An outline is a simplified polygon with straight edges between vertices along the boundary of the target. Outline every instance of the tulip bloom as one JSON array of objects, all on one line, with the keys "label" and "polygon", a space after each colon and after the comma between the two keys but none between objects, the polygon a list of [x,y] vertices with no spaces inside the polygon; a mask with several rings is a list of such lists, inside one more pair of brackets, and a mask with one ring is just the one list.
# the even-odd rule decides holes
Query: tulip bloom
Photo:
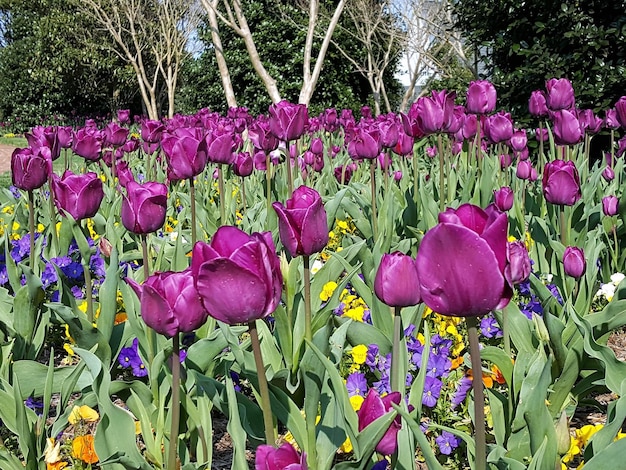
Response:
[{"label": "tulip bloom", "polygon": [[171,337],[183,332],[191,332],[203,325],[208,318],[208,314],[200,301],[200,297],[194,285],[194,279],[191,273],[191,267],[181,272],[158,272],[151,276],[141,285],[126,277],[126,281],[133,289],[140,300],[142,319],[147,325],[158,333]]},{"label": "tulip bloom", "polygon": [[42,126],[37,126],[32,128],[30,133],[26,133],[24,134],[30,148],[48,147],[50,150],[52,160],[56,160],[60,155],[61,147],[57,127],[49,126],[46,127]]},{"label": "tulip bloom", "polygon": [[247,234],[234,226],[221,226],[214,235],[210,244],[200,241],[196,243],[193,249],[191,266],[196,286],[204,306],[212,317],[227,324],[247,323],[267,316],[275,310],[281,298],[282,286],[282,278],[280,264],[270,232]]},{"label": "tulip bloom", "polygon": [[614,216],[618,214],[619,205],[619,201],[617,197],[612,195],[608,196],[602,198],[602,203],[603,213],[607,216]]},{"label": "tulip bloom", "polygon": [[162,148],[167,157],[168,165],[168,179],[174,181],[190,179],[202,173],[208,162],[207,144],[205,138],[197,138],[192,131],[185,132],[182,128],[180,131],[185,133],[182,135],[168,135],[162,139]]},{"label": "tulip bloom", "polygon": [[253,160],[249,153],[250,152],[241,152],[236,155],[235,161],[232,165],[233,173],[240,177],[246,177],[251,175],[254,169],[254,165]]},{"label": "tulip bloom", "polygon": [[291,103],[285,100],[283,100],[278,103],[272,104],[269,108],[269,129],[277,138],[283,141],[289,141],[297,139],[304,133],[309,119],[307,106],[303,104],[297,104]]},{"label": "tulip bloom", "polygon": [[[359,433],[378,418],[393,410],[392,403],[399,405],[401,400],[401,394],[398,392],[392,392],[381,398],[375,389],[370,389],[358,412],[358,425]],[[401,428],[401,421],[400,416],[397,416],[376,446],[376,451],[385,455],[392,455],[397,449],[397,436],[398,432]]]},{"label": "tulip bloom", "polygon": [[30,191],[41,187],[48,179],[49,172],[51,167],[51,156],[49,147],[40,147],[34,150],[30,148],[16,149],[12,152],[11,163],[12,179],[13,185],[22,190]]},{"label": "tulip bloom", "polygon": [[235,160],[236,156],[234,152],[236,147],[234,130],[233,130],[232,126],[226,126],[219,124],[213,127],[206,137],[206,147],[209,160],[214,163],[231,165]]},{"label": "tulip bloom", "polygon": [[622,128],[626,129],[626,96],[621,96],[615,105],[615,116],[617,121],[621,126]]},{"label": "tulip bloom", "polygon": [[615,178],[615,174],[613,169],[609,166],[606,166],[602,173],[602,176],[605,181],[610,182]]},{"label": "tulip bloom", "polygon": [[288,442],[282,444],[279,448],[267,445],[261,445],[257,447],[255,459],[255,470],[307,470],[306,453],[299,454]]},{"label": "tulip bloom", "polygon": [[584,252],[580,247],[567,246],[563,255],[563,262],[565,274],[575,278],[580,278],[585,273],[586,267],[586,261]]},{"label": "tulip bloom", "polygon": [[165,129],[164,125],[160,121],[150,120],[143,120],[141,123],[141,137],[144,142],[148,143],[155,144],[159,143],[161,139],[162,133]]},{"label": "tulip bloom", "polygon": [[129,133],[129,130],[120,126],[115,121],[111,121],[104,129],[105,139],[106,143],[111,146],[115,147],[119,147],[125,144],[127,138]]},{"label": "tulip bloom", "polygon": [[568,110],[560,110],[551,113],[552,124],[555,143],[558,145],[570,145],[580,143],[584,133],[576,112]]},{"label": "tulip bloom", "polygon": [[516,176],[520,179],[525,180],[529,180],[531,177],[532,163],[528,160],[520,160],[517,165],[516,172]]},{"label": "tulip bloom", "polygon": [[68,170],[63,175],[61,178],[54,173],[52,177],[52,189],[55,203],[59,209],[68,212],[76,221],[93,217],[97,212],[104,197],[103,185],[102,181],[96,173],[92,172],[81,174],[75,174]]},{"label": "tulip bloom", "polygon": [[279,218],[279,231],[281,241],[292,257],[300,255],[308,256],[322,250],[329,241],[329,233],[327,221],[327,215],[319,193],[315,190],[306,186],[301,186],[294,190],[291,198],[286,201],[286,208],[281,202],[274,202],[273,206]]},{"label": "tulip bloom", "polygon": [[371,123],[361,120],[357,126],[353,128],[353,132],[348,144],[348,154],[354,159],[369,159],[371,160],[377,158],[382,150],[382,142],[379,128],[375,123]]},{"label": "tulip bloom", "polygon": [[395,252],[391,254],[384,254],[377,271],[374,283],[374,290],[377,297],[388,306],[397,307],[403,307],[417,305],[420,301],[419,277],[416,263],[413,258],[400,252]]},{"label": "tulip bloom", "polygon": [[500,112],[487,118],[487,124],[485,127],[485,135],[490,141],[496,144],[502,142],[509,141],[513,135],[514,130],[511,115],[501,110]]},{"label": "tulip bloom", "polygon": [[575,99],[573,87],[570,81],[565,78],[558,79],[552,78],[546,82],[547,95],[546,98],[546,104],[549,110],[556,111],[566,109],[570,109],[574,107]]},{"label": "tulip bloom", "polygon": [[507,245],[507,258],[508,264],[505,270],[505,276],[511,285],[516,285],[521,283],[528,279],[531,273],[532,267],[528,251],[523,241],[517,241],[515,242],[509,242]]},{"label": "tulip bloom", "polygon": [[124,195],[122,202],[121,215],[122,223],[127,230],[137,234],[145,234],[154,232],[163,226],[166,217],[167,195],[167,186],[161,183],[153,182],[148,182],[141,184],[134,181],[128,181],[126,185],[126,195]]},{"label": "tulip bloom", "polygon": [[544,198],[551,204],[572,206],[581,198],[581,192],[579,175],[576,167],[573,161],[554,160],[545,164],[542,182]]},{"label": "tulip bloom", "polygon": [[101,156],[102,144],[104,137],[102,133],[95,128],[89,127],[84,127],[74,132],[72,143],[72,150],[78,155],[90,161],[98,161]]},{"label": "tulip bloom", "polygon": [[471,81],[467,90],[466,112],[472,114],[486,114],[494,111],[496,105],[497,95],[496,89],[491,82],[485,80]]},{"label": "tulip bloom", "polygon": [[487,211],[470,204],[463,204],[456,210],[450,209],[439,214],[439,224],[425,234],[420,245],[417,257],[418,272],[426,274],[420,276],[421,294],[423,302],[437,313],[453,316],[476,316],[483,315],[507,305],[513,294],[512,287],[505,277],[508,222],[506,214],[498,211]]},{"label": "tulip bloom", "polygon": [[494,191],[494,203],[498,210],[505,212],[509,210],[513,206],[514,198],[514,194],[511,188],[506,186]]},{"label": "tulip bloom", "polygon": [[529,110],[530,114],[536,117],[544,117],[548,115],[548,112],[545,93],[541,90],[534,90],[531,94],[529,101]]},{"label": "tulip bloom", "polygon": [[439,132],[446,132],[451,126],[456,125],[454,111],[454,102],[457,94],[453,92],[449,93],[445,90],[439,92],[433,91],[431,96],[424,96],[419,98],[414,104],[416,108],[415,113],[417,117],[417,124],[421,131],[427,135]]}]

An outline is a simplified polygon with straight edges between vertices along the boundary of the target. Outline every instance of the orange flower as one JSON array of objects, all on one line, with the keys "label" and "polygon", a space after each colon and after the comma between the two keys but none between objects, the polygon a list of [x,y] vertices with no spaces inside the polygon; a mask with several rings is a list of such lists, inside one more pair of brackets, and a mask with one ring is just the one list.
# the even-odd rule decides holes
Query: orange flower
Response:
[{"label": "orange flower", "polygon": [[465,359],[461,356],[458,357],[453,359],[452,358],[450,370],[454,370],[457,369],[459,366],[463,364],[464,360]]},{"label": "orange flower", "polygon": [[94,437],[91,435],[87,435],[83,436],[79,436],[75,437],[72,443],[72,456],[90,464],[98,462],[99,459],[95,451],[94,446]]},{"label": "orange flower", "polygon": [[491,370],[493,374],[494,379],[498,384],[502,385],[506,383],[506,381],[500,369],[495,365],[496,364],[492,365]]},{"label": "orange flower", "polygon": [[[493,379],[491,375],[484,372],[483,371],[482,376],[483,382],[485,387],[490,388],[494,387],[493,386]],[[472,369],[468,369],[467,374],[468,377],[473,379],[473,373]]]},{"label": "orange flower", "polygon": [[53,463],[47,463],[46,466],[46,470],[61,470],[68,466],[68,462],[60,461]]}]

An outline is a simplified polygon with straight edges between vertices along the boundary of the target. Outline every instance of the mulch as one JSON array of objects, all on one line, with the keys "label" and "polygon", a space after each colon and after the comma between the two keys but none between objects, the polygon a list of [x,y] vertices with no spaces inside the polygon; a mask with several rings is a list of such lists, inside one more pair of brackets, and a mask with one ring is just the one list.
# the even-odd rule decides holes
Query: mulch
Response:
[{"label": "mulch", "polygon": [[11,157],[13,150],[14,152],[15,147],[8,145],[4,144],[0,144],[0,174],[11,171]]}]

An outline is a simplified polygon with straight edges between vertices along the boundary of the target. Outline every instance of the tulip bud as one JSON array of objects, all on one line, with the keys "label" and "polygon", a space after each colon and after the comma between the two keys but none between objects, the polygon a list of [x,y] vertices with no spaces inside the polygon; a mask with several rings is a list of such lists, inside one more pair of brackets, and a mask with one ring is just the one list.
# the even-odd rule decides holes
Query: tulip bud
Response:
[{"label": "tulip bud", "polygon": [[505,276],[511,285],[517,285],[527,280],[530,275],[532,267],[528,251],[524,243],[520,241],[517,241],[507,244],[507,258],[508,264],[505,269]]},{"label": "tulip bud", "polygon": [[500,211],[505,212],[509,210],[513,206],[514,198],[514,194],[511,188],[507,186],[506,186],[494,191],[494,201],[495,205]]},{"label": "tulip bud", "polygon": [[613,169],[609,166],[606,166],[602,173],[602,177],[606,180],[604,181],[610,182],[615,178],[615,174]]},{"label": "tulip bud", "polygon": [[496,90],[494,86],[491,82],[485,80],[471,81],[467,91],[467,95],[466,112],[473,114],[486,114],[491,112],[495,109],[497,96]]},{"label": "tulip bud", "polygon": [[563,260],[564,270],[566,275],[576,278],[580,278],[585,273],[586,267],[586,261],[583,249],[577,247],[569,246],[564,250]]},{"label": "tulip bud", "polygon": [[570,81],[565,78],[558,79],[552,78],[546,82],[547,95],[546,98],[546,105],[550,110],[554,111],[573,108],[574,106],[575,99],[573,87]]},{"label": "tulip bud", "polygon": [[166,217],[167,195],[167,186],[161,183],[153,182],[147,182],[142,185],[134,181],[129,181],[126,186],[126,196],[125,194],[122,201],[121,216],[122,222],[125,228],[133,233],[144,234],[154,232],[163,226]]},{"label": "tulip bud", "polygon": [[384,254],[377,271],[374,283],[374,290],[377,297],[387,305],[394,307],[403,307],[417,305],[421,299],[420,294],[418,270],[414,259],[411,257],[400,252],[395,252],[391,254]]},{"label": "tulip bud", "polygon": [[536,117],[542,117],[547,116],[548,112],[545,93],[541,90],[534,90],[531,94],[529,101],[529,110],[530,114]]},{"label": "tulip bud", "polygon": [[571,438],[570,433],[569,424],[566,413],[562,412],[560,417],[556,424],[557,449],[558,455],[565,455],[569,451],[571,443]]},{"label": "tulip bud", "polygon": [[55,202],[58,208],[63,210],[70,214],[75,220],[80,220],[93,217],[97,212],[104,197],[103,185],[102,181],[95,172],[91,172],[84,174],[75,174],[67,169],[61,178],[54,174],[52,178],[52,188]]},{"label": "tulip bud", "polygon": [[40,147],[34,151],[32,148],[16,149],[12,152],[11,163],[12,179],[13,185],[20,189],[29,191],[41,187],[48,179],[49,172],[51,167],[51,161],[50,150],[46,147]]},{"label": "tulip bud", "polygon": [[112,252],[113,246],[109,240],[104,237],[101,237],[99,241],[99,248],[102,254],[107,257],[111,257],[110,256]]},{"label": "tulip bud", "polygon": [[581,198],[581,192],[579,175],[576,167],[573,161],[554,160],[545,165],[542,183],[544,196],[547,202],[557,205],[563,205],[572,206]]},{"label": "tulip bud", "polygon": [[610,195],[612,196],[607,196],[602,199],[602,203],[603,211],[604,215],[611,217],[617,215],[619,207],[619,202],[618,197]]},{"label": "tulip bud", "polygon": [[531,176],[532,164],[529,160],[522,160],[518,162],[516,171],[516,175],[519,179],[526,180],[530,179]]}]

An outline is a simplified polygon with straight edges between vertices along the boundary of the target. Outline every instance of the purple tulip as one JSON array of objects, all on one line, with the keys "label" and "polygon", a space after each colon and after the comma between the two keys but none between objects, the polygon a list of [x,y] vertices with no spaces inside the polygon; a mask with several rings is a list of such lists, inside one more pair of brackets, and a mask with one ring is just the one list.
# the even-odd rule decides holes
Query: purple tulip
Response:
[{"label": "purple tulip", "polygon": [[261,115],[248,127],[248,135],[250,140],[256,149],[268,152],[275,150],[279,144],[279,139],[274,134],[270,132],[270,127],[269,120],[265,115]]},{"label": "purple tulip", "polygon": [[162,141],[162,148],[167,158],[168,166],[168,179],[174,181],[190,179],[202,173],[208,162],[208,157],[206,140],[190,129],[180,128],[176,134],[164,134]]},{"label": "purple tulip", "polygon": [[37,126],[31,129],[30,133],[25,133],[25,137],[28,143],[29,147],[33,148],[44,147],[49,147],[52,160],[56,160],[60,155],[61,147],[58,134],[58,128],[51,126],[43,127],[45,126]]},{"label": "purple tulip", "polygon": [[602,173],[602,177],[606,180],[604,181],[610,182],[615,178],[615,174],[613,169],[609,166],[606,166]]},{"label": "purple tulip", "polygon": [[310,150],[311,152],[317,155],[319,155],[323,154],[324,150],[324,145],[322,139],[318,137],[311,139]]},{"label": "purple tulip", "polygon": [[339,184],[348,184],[350,181],[353,173],[356,169],[356,164],[348,164],[346,165],[339,166],[333,169],[335,178],[336,178]]},{"label": "purple tulip", "polygon": [[607,109],[605,115],[604,124],[606,128],[611,129],[617,129],[621,127],[620,123],[617,118],[617,113],[615,109]]},{"label": "purple tulip", "polygon": [[236,156],[235,161],[232,166],[233,171],[237,176],[242,177],[246,177],[251,175],[254,169],[253,160],[249,152],[239,152]]},{"label": "purple tulip", "polygon": [[236,157],[234,151],[236,147],[234,129],[230,126],[219,123],[212,128],[206,137],[206,146],[209,159],[213,163],[229,165],[233,163]]},{"label": "purple tulip", "polygon": [[549,140],[549,136],[548,129],[544,128],[536,128],[535,131],[535,139],[539,142],[546,142]]},{"label": "purple tulip", "polygon": [[104,137],[102,133],[94,127],[84,127],[74,132],[72,146],[72,150],[78,155],[90,161],[97,161],[101,158],[102,144]]},{"label": "purple tulip", "polygon": [[127,162],[122,161],[117,164],[117,175],[120,186],[125,187],[129,181],[135,181],[134,175]]},{"label": "purple tulip", "polygon": [[450,209],[439,214],[439,224],[425,234],[420,245],[417,257],[418,272],[426,274],[420,276],[422,301],[434,311],[443,315],[458,316],[479,316],[508,305],[513,293],[512,288],[505,277],[508,221],[506,214],[495,210],[487,211],[470,204],[463,204],[456,210]]},{"label": "purple tulip", "polygon": [[563,262],[565,274],[575,278],[580,278],[585,273],[586,267],[586,261],[583,249],[577,247],[569,246],[565,248],[563,256]]},{"label": "purple tulip", "polygon": [[581,192],[579,174],[573,161],[554,160],[545,164],[542,182],[543,192],[546,201],[552,204],[572,206],[581,198]]},{"label": "purple tulip", "polygon": [[374,285],[374,290],[377,297],[388,306],[397,307],[404,307],[416,305],[420,302],[419,280],[417,266],[415,260],[411,257],[400,252],[395,252],[391,254],[384,254],[379,265],[375,278]]},{"label": "purple tulip", "polygon": [[615,196],[611,195],[602,198],[602,206],[604,215],[609,216],[609,217],[614,216],[618,214],[619,204],[619,199]]},{"label": "purple tulip", "polygon": [[130,231],[137,234],[145,234],[154,232],[163,226],[166,217],[167,195],[167,186],[161,183],[155,182],[148,182],[141,184],[134,181],[129,181],[126,185],[126,196],[125,194],[122,201],[121,216],[122,222],[125,228]]},{"label": "purple tulip", "polygon": [[532,116],[539,117],[544,117],[548,115],[548,111],[546,103],[546,98],[545,93],[541,90],[534,90],[531,94],[529,101],[529,111]]},{"label": "purple tulip", "polygon": [[485,136],[493,143],[498,143],[508,141],[513,135],[513,131],[514,131],[512,119],[510,113],[503,111],[501,111],[487,118],[487,124],[485,127]]},{"label": "purple tulip", "polygon": [[401,127],[401,123],[398,117],[392,113],[388,113],[390,114],[378,116],[377,122],[381,135],[382,147],[392,149],[397,144],[400,134],[404,133]]},{"label": "purple tulip", "polygon": [[393,147],[392,151],[396,154],[401,156],[405,156],[412,155],[413,151],[414,143],[414,139],[401,130],[398,135],[398,139],[395,146]]},{"label": "purple tulip", "polygon": [[354,127],[350,138],[346,133],[346,139],[349,139],[347,149],[349,154],[352,158],[357,160],[362,159],[376,159],[382,150],[382,144],[379,126],[373,123],[361,119],[358,125]]},{"label": "purple tulip", "polygon": [[513,205],[514,199],[514,194],[512,188],[505,186],[497,190],[494,190],[494,203],[498,210],[505,212],[511,209]]},{"label": "purple tulip", "polygon": [[552,111],[555,111],[567,109],[571,109],[574,107],[575,99],[573,87],[570,81],[565,78],[558,79],[552,78],[546,82],[546,87],[547,91],[546,102],[547,108]]},{"label": "purple tulip", "polygon": [[517,285],[527,280],[530,276],[532,267],[528,251],[523,241],[517,241],[507,243],[507,259],[508,263],[504,273],[507,280],[511,285]]},{"label": "purple tulip", "polygon": [[626,129],[626,96],[621,96],[615,105],[615,116],[617,120],[623,129]]},{"label": "purple tulip", "polygon": [[57,130],[57,134],[60,147],[66,149],[72,147],[73,130],[71,126],[59,126]]},{"label": "purple tulip", "polygon": [[271,132],[279,139],[283,141],[289,141],[298,139],[305,131],[308,123],[308,110],[305,104],[295,104],[284,100],[273,104],[269,107],[269,127]]},{"label": "purple tulip", "polygon": [[516,171],[516,175],[519,179],[526,180],[531,179],[531,173],[533,169],[532,164],[530,160],[520,160],[517,165]]},{"label": "purple tulip", "polygon": [[598,133],[601,129],[603,124],[603,120],[594,114],[593,109],[583,109],[578,111],[578,117],[580,125],[581,130],[585,133],[589,135],[594,135]]},{"label": "purple tulip", "polygon": [[204,306],[211,316],[218,320],[228,324],[246,323],[267,316],[275,310],[281,298],[282,286],[282,278],[280,264],[270,232],[247,234],[234,226],[221,226],[214,235],[210,244],[200,241],[194,246],[192,254],[192,270],[196,285]]},{"label": "purple tulip", "polygon": [[164,125],[160,121],[152,120],[143,120],[141,123],[141,137],[144,142],[152,144],[158,144],[161,140],[162,134],[165,129]]},{"label": "purple tulip", "polygon": [[126,277],[126,281],[133,289],[140,300],[142,319],[147,325],[158,333],[171,337],[183,332],[191,332],[203,325],[207,321],[208,315],[200,300],[200,297],[194,285],[194,279],[191,272],[191,267],[181,272],[158,272],[151,276],[141,285]]},{"label": "purple tulip", "polygon": [[49,173],[51,170],[51,155],[49,147],[40,147],[33,150],[32,148],[17,148],[12,152],[11,163],[12,179],[13,185],[22,190],[30,191],[43,186],[48,179]]},{"label": "purple tulip", "polygon": [[[401,400],[401,396],[399,392],[391,392],[381,398],[376,390],[372,387],[369,391],[358,412],[358,426],[359,432],[363,431],[366,427],[380,417],[393,410],[392,403],[399,405]],[[401,428],[401,420],[399,415],[392,422],[383,436],[376,446],[376,451],[385,455],[392,455],[397,449],[397,436],[398,432]]]},{"label": "purple tulip", "polygon": [[521,129],[516,129],[512,134],[509,140],[509,145],[512,150],[519,152],[523,150],[527,147],[527,135],[525,130]]},{"label": "purple tulip", "polygon": [[306,453],[299,454],[289,443],[285,442],[278,448],[268,445],[261,445],[257,447],[255,459],[255,470],[307,470]]},{"label": "purple tulip", "polygon": [[553,131],[555,143],[558,145],[570,145],[579,143],[583,136],[583,129],[582,129],[576,112],[564,109],[550,113],[553,125]]},{"label": "purple tulip", "polygon": [[413,138],[419,138],[424,137],[425,134],[421,128],[419,112],[416,100],[411,106],[407,114],[401,113],[400,116],[402,123],[404,133]]},{"label": "purple tulip", "polygon": [[329,233],[327,221],[327,215],[321,197],[316,190],[305,186],[301,186],[294,190],[291,198],[286,201],[286,208],[281,202],[274,202],[273,206],[279,218],[279,231],[281,241],[292,257],[303,255],[308,256],[321,251],[329,241]]},{"label": "purple tulip", "polygon": [[130,123],[130,110],[128,109],[121,109],[117,111],[117,119],[120,124],[126,124]]},{"label": "purple tulip", "polygon": [[96,173],[92,172],[81,174],[75,174],[68,170],[64,172],[62,178],[55,174],[52,175],[52,189],[57,209],[68,212],[76,221],[93,217],[97,212],[104,197],[103,185],[102,181]]},{"label": "purple tulip", "polygon": [[495,87],[491,82],[485,80],[471,81],[467,90],[466,112],[470,114],[485,114],[493,112],[496,105],[497,95]]},{"label": "purple tulip", "polygon": [[398,170],[394,172],[393,176],[395,181],[398,182],[402,180],[403,175],[402,171]]},{"label": "purple tulip", "polygon": [[500,162],[500,166],[502,170],[504,170],[508,168],[512,165],[512,158],[510,154],[502,154],[499,156]]},{"label": "purple tulip", "polygon": [[117,122],[111,121],[104,129],[105,140],[106,144],[115,147],[120,147],[125,143],[129,133],[129,129],[119,126]]},{"label": "purple tulip", "polygon": [[422,96],[414,104],[416,108],[415,113],[417,117],[417,124],[421,131],[426,135],[441,132],[446,132],[451,126],[456,125],[454,112],[456,93],[444,91],[433,91],[431,96]]}]

